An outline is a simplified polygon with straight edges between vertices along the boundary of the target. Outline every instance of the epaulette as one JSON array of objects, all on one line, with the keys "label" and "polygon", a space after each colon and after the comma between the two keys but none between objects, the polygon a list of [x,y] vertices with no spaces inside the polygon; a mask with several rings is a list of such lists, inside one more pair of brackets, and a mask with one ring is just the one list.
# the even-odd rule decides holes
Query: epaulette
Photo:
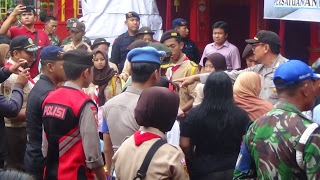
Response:
[{"label": "epaulette", "polygon": [[173,63],[169,63],[167,64],[163,64],[159,66],[163,69],[165,69],[171,67],[175,66],[174,65]]},{"label": "epaulette", "polygon": [[197,66],[199,65],[194,62],[190,60],[191,65],[195,67],[199,67]]}]

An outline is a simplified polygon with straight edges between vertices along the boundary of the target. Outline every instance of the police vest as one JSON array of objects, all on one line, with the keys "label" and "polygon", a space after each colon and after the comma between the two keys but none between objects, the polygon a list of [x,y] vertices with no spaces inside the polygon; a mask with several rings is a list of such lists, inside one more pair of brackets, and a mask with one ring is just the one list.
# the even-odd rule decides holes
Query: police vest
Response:
[{"label": "police vest", "polygon": [[93,102],[88,95],[81,91],[68,87],[62,87],[57,90],[52,92],[47,96],[42,105],[43,113],[43,123],[45,132],[45,136],[48,142],[47,165],[45,171],[45,179],[64,179],[68,180],[77,179],[94,179],[94,175],[92,171],[86,167],[85,156],[83,148],[82,139],[80,133],[79,120],[82,110],[88,102]]}]

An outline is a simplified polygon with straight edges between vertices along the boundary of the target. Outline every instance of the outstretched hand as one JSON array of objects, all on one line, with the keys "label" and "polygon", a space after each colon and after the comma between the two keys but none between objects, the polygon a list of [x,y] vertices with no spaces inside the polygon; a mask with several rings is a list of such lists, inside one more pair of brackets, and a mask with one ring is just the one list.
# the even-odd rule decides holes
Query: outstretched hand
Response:
[{"label": "outstretched hand", "polygon": [[180,83],[181,83],[180,87],[185,88],[189,87],[187,86],[190,85],[199,80],[200,80],[200,77],[198,75],[194,75],[192,76],[181,78],[174,80],[173,81],[173,82]]}]

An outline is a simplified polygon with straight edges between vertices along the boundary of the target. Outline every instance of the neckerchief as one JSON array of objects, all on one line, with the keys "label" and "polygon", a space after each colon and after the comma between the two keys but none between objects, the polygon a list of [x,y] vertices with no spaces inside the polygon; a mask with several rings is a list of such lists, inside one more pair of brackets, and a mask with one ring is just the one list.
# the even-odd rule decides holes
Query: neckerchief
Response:
[{"label": "neckerchief", "polygon": [[153,139],[157,138],[161,138],[161,137],[155,134],[153,134],[149,132],[140,131],[136,131],[134,134],[134,139],[136,147],[137,146],[141,145],[143,142]]}]

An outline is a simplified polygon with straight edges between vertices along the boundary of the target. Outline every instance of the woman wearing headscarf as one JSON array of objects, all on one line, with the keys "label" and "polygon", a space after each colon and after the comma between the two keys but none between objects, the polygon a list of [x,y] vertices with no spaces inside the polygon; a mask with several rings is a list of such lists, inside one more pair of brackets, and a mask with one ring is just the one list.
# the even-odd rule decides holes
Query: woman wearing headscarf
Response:
[{"label": "woman wearing headscarf", "polygon": [[239,75],[236,80],[233,87],[234,94],[234,98],[236,105],[245,110],[248,114],[251,120],[253,121],[260,117],[271,110],[272,110],[273,107],[271,103],[265,100],[258,97],[262,87],[262,83],[260,75],[254,72],[244,72]]},{"label": "woman wearing headscarf", "polygon": [[93,52],[94,54],[93,61],[94,65],[93,74],[93,80],[89,87],[86,91],[99,107],[104,105],[106,101],[110,99],[120,93],[121,93],[121,84],[120,80],[113,69],[109,67],[108,61],[108,57],[105,50],[98,48]]},{"label": "woman wearing headscarf", "polygon": [[[224,56],[222,54],[218,53],[211,53],[213,54],[209,54],[206,58],[205,56],[203,63],[204,61],[205,66],[204,67],[204,73],[209,73],[221,71],[227,70],[226,60]],[[195,99],[193,104],[193,108],[194,107],[198,105],[202,102],[203,98],[203,92],[204,84],[200,83],[196,86],[195,91],[196,92]]]},{"label": "woman wearing headscarf", "polygon": [[186,155],[188,168],[190,174],[191,180],[210,180],[214,179],[225,180],[231,180],[233,177],[233,172],[240,149],[242,138],[245,134],[247,125],[250,119],[244,110],[235,105],[233,98],[233,92],[231,80],[227,74],[223,72],[216,72],[209,75],[204,87],[204,98],[202,102],[199,106],[192,108],[184,121],[181,125],[181,132],[180,145]]},{"label": "woman wearing headscarf", "polygon": [[6,62],[10,57],[9,49],[9,45],[7,44],[0,44],[0,67],[3,67],[6,63]]},{"label": "woman wearing headscarf", "polygon": [[[115,166],[115,172],[117,179],[124,180],[133,179],[142,164],[147,153],[153,144],[166,138],[164,133],[170,130],[176,118],[179,105],[179,97],[177,93],[171,91],[167,88],[161,87],[152,87],[143,91],[138,101],[135,111],[135,116],[137,123],[142,127],[130,137],[124,141],[113,157],[113,162]],[[143,179],[163,179],[184,180],[189,179],[187,172],[183,151],[178,147],[166,143],[157,150],[152,158],[146,173],[146,177]]]}]

